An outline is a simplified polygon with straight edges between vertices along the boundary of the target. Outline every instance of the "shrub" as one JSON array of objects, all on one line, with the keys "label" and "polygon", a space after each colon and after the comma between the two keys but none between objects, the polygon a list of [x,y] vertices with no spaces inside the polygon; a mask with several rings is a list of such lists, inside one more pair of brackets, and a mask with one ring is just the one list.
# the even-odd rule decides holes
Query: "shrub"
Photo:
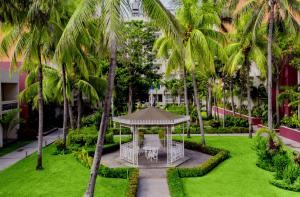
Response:
[{"label": "shrub", "polygon": [[247,127],[249,126],[248,122],[249,121],[241,118],[240,118],[228,115],[226,115],[225,118],[225,127]]},{"label": "shrub", "polygon": [[294,115],[289,117],[287,116],[284,117],[281,121],[282,124],[288,127],[293,128],[300,128],[300,121],[299,121],[297,116],[295,113]]},{"label": "shrub", "polygon": [[291,161],[286,152],[282,153],[284,154],[278,154],[273,157],[273,161],[275,170],[275,178],[278,179],[283,179],[284,171]]},{"label": "shrub", "polygon": [[104,142],[106,143],[104,144],[113,144],[114,142],[114,136],[112,132],[108,132],[109,133],[106,133]]},{"label": "shrub", "polygon": [[[194,142],[186,141],[185,143],[185,147],[193,150],[198,151],[212,155],[214,156],[210,158],[210,159],[196,167],[192,168],[169,168],[167,171],[167,178],[170,191],[172,197],[181,197],[185,196],[183,185],[181,178],[188,177],[196,177],[203,176],[209,172],[219,164],[230,156],[229,151],[223,150],[218,148],[206,146],[203,146]],[[181,140],[176,140],[179,141]]]},{"label": "shrub", "polygon": [[85,167],[90,168],[91,168],[93,162],[93,158],[89,156],[88,152],[83,148],[84,149],[82,149],[79,151],[77,151],[73,152],[73,154],[77,160],[85,166]]},{"label": "shrub", "polygon": [[210,120],[209,123],[210,126],[214,128],[219,128],[221,126],[221,122],[217,120]]},{"label": "shrub", "polygon": [[139,146],[141,147],[144,143],[144,132],[140,131],[139,132],[139,139],[138,137],[139,141]]},{"label": "shrub", "polygon": [[266,170],[273,171],[275,170],[274,163],[274,157],[278,154],[286,154],[282,147],[282,142],[280,138],[278,137],[276,133],[265,128],[262,128],[257,131],[257,134],[254,140],[254,143],[253,147],[258,157],[257,165],[262,168]]},{"label": "shrub", "polygon": [[[108,132],[111,132],[115,135],[119,135],[120,131],[120,128],[108,128]],[[131,134],[131,132],[129,128],[125,127],[121,127],[121,133],[124,134]]]},{"label": "shrub", "polygon": [[[96,142],[97,144],[98,135],[98,131],[95,126],[91,126],[93,127],[83,127],[79,130],[69,131],[69,133],[67,137],[67,146],[71,148],[72,149],[77,149],[80,147],[84,147],[95,146]],[[105,144],[109,144],[114,143],[113,138],[113,133],[109,132],[107,132],[105,136]]]},{"label": "shrub", "polygon": [[[98,175],[110,178],[117,178],[128,179],[129,181],[128,187],[127,190],[126,197],[136,197],[137,195],[138,184],[139,174],[139,170],[136,168],[110,168],[103,165],[101,165],[98,171]],[[73,154],[77,160],[85,166],[89,168],[91,168],[93,160],[93,159],[84,148],[80,151],[74,152],[74,154]],[[110,152],[106,150],[108,146],[104,146],[103,153]]]},{"label": "shrub", "polygon": [[66,145],[63,141],[62,139],[59,139],[54,142],[55,150],[54,154],[61,154],[68,153],[68,151]]},{"label": "shrub", "polygon": [[300,179],[300,166],[294,163],[292,163],[286,167],[283,173],[283,180],[286,184],[291,185],[292,185],[297,181],[295,180]]},{"label": "shrub", "polygon": [[170,192],[171,196],[174,197],[184,197],[185,195],[183,187],[182,179],[179,176],[178,169],[176,168],[171,168],[167,170],[167,179]]},{"label": "shrub", "polygon": [[100,124],[100,123],[102,112],[103,111],[99,110],[92,114],[82,118],[81,123],[82,121],[82,125],[87,126],[85,127],[96,126],[98,129],[98,127]]}]

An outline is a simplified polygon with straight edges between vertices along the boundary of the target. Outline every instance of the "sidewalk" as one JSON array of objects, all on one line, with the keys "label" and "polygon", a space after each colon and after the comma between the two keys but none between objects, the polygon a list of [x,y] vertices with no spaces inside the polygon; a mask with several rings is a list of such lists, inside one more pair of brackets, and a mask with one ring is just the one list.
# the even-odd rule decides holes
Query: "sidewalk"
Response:
[{"label": "sidewalk", "polygon": [[[38,142],[36,139],[35,141],[27,145],[16,150],[1,157],[0,158],[0,171],[1,171],[6,168],[23,159],[28,156],[37,151],[37,146]],[[58,130],[48,135],[43,137],[43,147],[48,145],[52,143],[61,136],[62,136],[62,129],[58,129]]]}]

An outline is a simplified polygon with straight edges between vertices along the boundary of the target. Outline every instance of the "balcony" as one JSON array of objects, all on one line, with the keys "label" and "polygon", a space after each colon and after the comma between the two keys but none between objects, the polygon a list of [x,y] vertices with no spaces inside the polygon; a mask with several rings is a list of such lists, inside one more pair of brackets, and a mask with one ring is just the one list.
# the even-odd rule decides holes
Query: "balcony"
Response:
[{"label": "balcony", "polygon": [[18,101],[16,100],[12,100],[10,101],[2,101],[1,104],[2,112],[8,111],[14,109],[18,108]]}]

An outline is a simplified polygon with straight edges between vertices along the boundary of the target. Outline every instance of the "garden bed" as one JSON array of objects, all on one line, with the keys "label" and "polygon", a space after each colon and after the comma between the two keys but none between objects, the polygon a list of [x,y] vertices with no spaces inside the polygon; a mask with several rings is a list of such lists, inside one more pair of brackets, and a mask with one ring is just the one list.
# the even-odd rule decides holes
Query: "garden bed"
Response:
[{"label": "garden bed", "polygon": [[198,166],[191,168],[171,168],[167,170],[167,179],[170,191],[172,197],[181,197],[185,196],[183,184],[181,178],[194,177],[199,177],[203,176],[208,173],[221,163],[223,161],[230,157],[229,151],[221,149],[208,146],[203,146],[194,142],[185,141],[185,148],[201,152],[212,155],[212,157],[205,162],[201,164]]}]

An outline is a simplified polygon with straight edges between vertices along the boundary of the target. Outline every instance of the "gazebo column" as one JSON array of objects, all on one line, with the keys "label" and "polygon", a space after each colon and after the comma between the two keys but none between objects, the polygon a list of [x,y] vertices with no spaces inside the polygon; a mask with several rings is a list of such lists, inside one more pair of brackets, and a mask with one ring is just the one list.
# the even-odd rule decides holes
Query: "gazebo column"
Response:
[{"label": "gazebo column", "polygon": [[132,157],[134,158],[132,158],[133,164],[134,166],[138,166],[138,154],[139,150],[138,143],[138,133],[136,127],[137,126],[131,126],[131,131],[133,135],[133,141],[132,145],[133,151]]}]

